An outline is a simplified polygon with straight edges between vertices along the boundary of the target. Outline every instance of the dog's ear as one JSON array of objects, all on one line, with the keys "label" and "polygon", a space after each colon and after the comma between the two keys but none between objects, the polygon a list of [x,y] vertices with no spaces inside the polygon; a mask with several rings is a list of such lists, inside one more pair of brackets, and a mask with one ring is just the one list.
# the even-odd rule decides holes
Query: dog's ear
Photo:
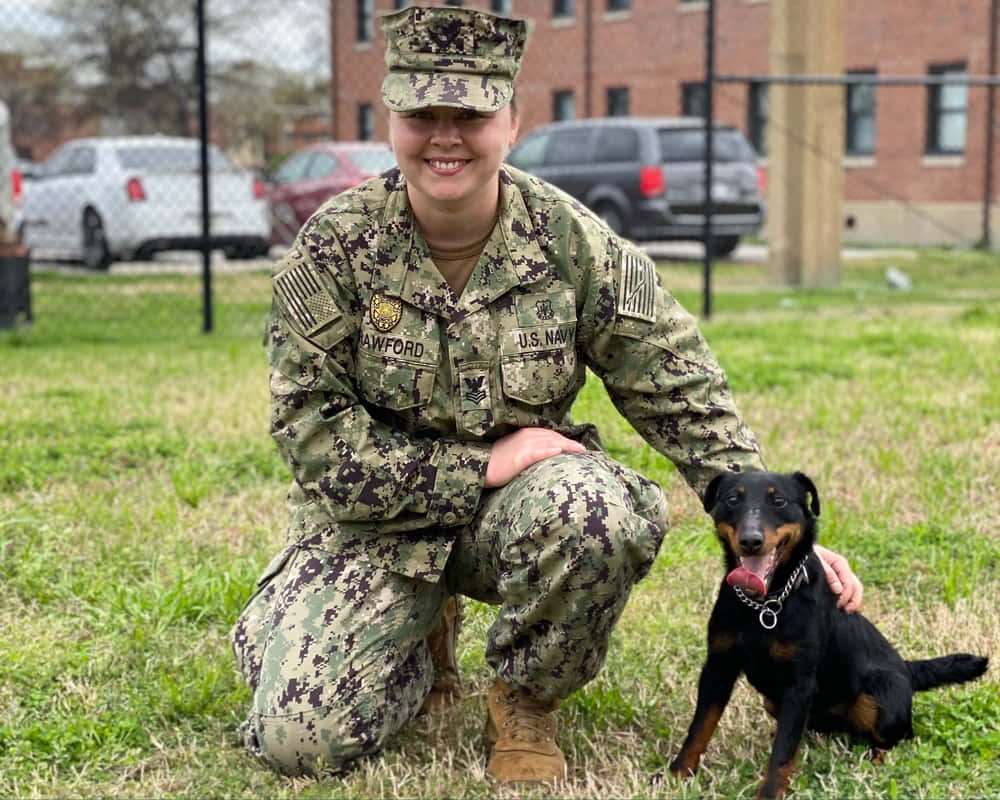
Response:
[{"label": "dog's ear", "polygon": [[722,472],[715,476],[710,482],[706,488],[703,498],[703,507],[705,511],[710,513],[716,504],[719,487],[723,478],[730,473]]},{"label": "dog's ear", "polygon": [[795,472],[792,477],[800,484],[811,497],[809,508],[814,516],[820,516],[820,503],[817,490],[813,482],[808,476],[801,472]]}]

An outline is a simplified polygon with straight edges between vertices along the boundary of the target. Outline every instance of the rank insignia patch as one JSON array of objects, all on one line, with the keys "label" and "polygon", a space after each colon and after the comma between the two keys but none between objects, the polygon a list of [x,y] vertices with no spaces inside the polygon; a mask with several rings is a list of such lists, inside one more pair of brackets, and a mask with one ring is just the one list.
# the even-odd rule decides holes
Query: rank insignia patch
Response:
[{"label": "rank insignia patch", "polygon": [[295,266],[274,279],[274,285],[288,312],[302,327],[307,333],[311,333],[323,327],[338,317],[338,310],[331,297],[312,273],[303,266]]},{"label": "rank insignia patch", "polygon": [[650,259],[630,253],[623,253],[621,265],[621,281],[618,302],[618,314],[650,322],[655,319],[656,280],[655,266]]},{"label": "rank insignia patch", "polygon": [[466,388],[463,398],[473,405],[478,407],[488,396],[487,392],[484,388],[486,380],[486,375],[478,375],[471,377],[465,377],[464,384]]},{"label": "rank insignia patch", "polygon": [[400,321],[402,314],[402,301],[397,298],[392,298],[380,293],[375,293],[372,298],[370,305],[370,318],[373,325],[379,332],[386,332],[392,330]]}]

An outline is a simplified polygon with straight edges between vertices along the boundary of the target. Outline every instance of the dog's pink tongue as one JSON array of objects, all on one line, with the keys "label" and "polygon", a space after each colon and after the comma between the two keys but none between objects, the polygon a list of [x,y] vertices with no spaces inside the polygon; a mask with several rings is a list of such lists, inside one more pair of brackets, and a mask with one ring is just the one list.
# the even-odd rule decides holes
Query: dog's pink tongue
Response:
[{"label": "dog's pink tongue", "polygon": [[741,566],[731,571],[726,578],[727,585],[738,587],[746,591],[756,595],[764,595],[766,592],[766,587],[762,578],[745,567]]}]

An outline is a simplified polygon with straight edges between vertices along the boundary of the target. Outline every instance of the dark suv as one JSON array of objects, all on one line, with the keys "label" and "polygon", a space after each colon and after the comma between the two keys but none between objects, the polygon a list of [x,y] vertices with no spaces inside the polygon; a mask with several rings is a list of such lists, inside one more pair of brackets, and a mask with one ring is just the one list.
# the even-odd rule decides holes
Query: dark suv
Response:
[{"label": "dark suv", "polygon": [[[694,117],[668,118],[608,117],[559,122],[536,128],[510,152],[507,161],[562,188],[601,216],[613,230],[635,240],[702,240],[704,233],[704,179],[705,133],[702,119]],[[763,172],[757,168],[755,151],[737,128],[717,124],[713,131],[713,252],[723,256],[735,250],[740,236],[759,232],[764,222]]]}]

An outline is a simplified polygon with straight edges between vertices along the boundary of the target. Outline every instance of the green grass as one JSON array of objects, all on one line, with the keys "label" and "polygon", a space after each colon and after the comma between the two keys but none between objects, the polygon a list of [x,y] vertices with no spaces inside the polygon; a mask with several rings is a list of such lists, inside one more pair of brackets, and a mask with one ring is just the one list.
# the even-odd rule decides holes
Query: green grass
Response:
[{"label": "green grass", "polygon": [[[471,603],[459,649],[467,696],[448,719],[416,721],[386,751],[343,779],[290,780],[264,770],[242,752],[235,734],[250,697],[235,673],[226,632],[283,535],[287,473],[268,438],[266,370],[259,340],[267,299],[265,275],[217,281],[217,333],[200,336],[199,284],[188,278],[43,275],[32,284],[36,325],[28,332],[0,333],[0,586],[0,796],[482,797],[518,794],[486,782],[479,741],[490,677],[481,653],[491,609]],[[1000,261],[989,253],[921,251],[912,259],[847,262],[841,287],[825,291],[770,288],[764,267],[723,263],[715,269],[715,315],[703,327],[773,468],[806,470],[821,488],[823,542],[846,554],[866,584],[865,611],[906,655],[921,656],[959,649],[993,654],[1000,632]],[[613,410],[601,387],[591,380],[577,403],[576,416],[599,423],[610,452],[664,485],[673,505],[674,526],[649,577],[637,588],[613,639],[605,671],[564,705],[559,718],[571,776],[565,784],[529,794],[578,798],[751,796],[767,757],[771,725],[754,693],[742,681],[710,746],[701,775],[690,783],[661,777],[690,720],[704,644],[704,627],[719,577],[719,552],[696,500],[668,461],[650,449]],[[1000,685],[995,667],[978,683],[918,695],[915,702],[916,738],[895,748],[879,768],[865,760],[863,748],[839,737],[807,736],[790,792],[797,797],[1000,797]],[[661,264],[664,280],[690,309],[700,307],[700,264]],[[894,264],[915,278],[912,293],[886,289],[884,270]]]}]

